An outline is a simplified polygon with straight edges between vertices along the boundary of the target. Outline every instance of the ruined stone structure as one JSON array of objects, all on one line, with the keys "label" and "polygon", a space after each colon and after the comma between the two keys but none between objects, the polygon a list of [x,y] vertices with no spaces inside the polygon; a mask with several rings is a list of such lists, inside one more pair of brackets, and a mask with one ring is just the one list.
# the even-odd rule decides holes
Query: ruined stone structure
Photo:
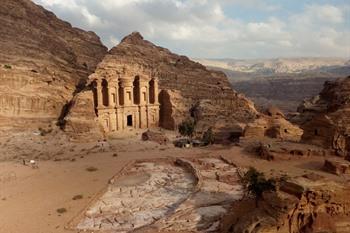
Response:
[{"label": "ruined stone structure", "polygon": [[93,88],[94,102],[96,113],[98,117],[98,121],[105,132],[121,131],[127,129],[148,128],[158,126],[159,120],[158,79],[150,75],[138,74],[140,75],[127,76],[121,75],[117,70],[114,74],[110,69],[109,74],[100,74],[96,73],[90,76],[90,80]]}]

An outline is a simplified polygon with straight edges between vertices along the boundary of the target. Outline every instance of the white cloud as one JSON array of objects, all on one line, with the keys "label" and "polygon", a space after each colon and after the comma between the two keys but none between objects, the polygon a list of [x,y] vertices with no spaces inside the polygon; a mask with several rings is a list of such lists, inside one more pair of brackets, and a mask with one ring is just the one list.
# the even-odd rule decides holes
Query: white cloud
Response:
[{"label": "white cloud", "polygon": [[[149,40],[166,47],[176,52],[195,57],[235,57],[239,58],[256,57],[297,56],[349,56],[349,30],[347,26],[350,22],[346,22],[346,9],[350,9],[348,5],[341,7],[328,4],[322,5],[318,4],[306,5],[303,11],[296,13],[290,12],[285,16],[269,16],[270,12],[281,9],[281,5],[266,4],[267,1],[255,0],[114,0],[35,0],[34,1],[53,11],[60,17],[83,29],[95,31],[109,47],[116,45],[122,38],[133,31],[140,31]],[[263,11],[266,17],[259,20],[250,20],[232,15],[228,15],[227,8],[228,6],[241,7]]]}]

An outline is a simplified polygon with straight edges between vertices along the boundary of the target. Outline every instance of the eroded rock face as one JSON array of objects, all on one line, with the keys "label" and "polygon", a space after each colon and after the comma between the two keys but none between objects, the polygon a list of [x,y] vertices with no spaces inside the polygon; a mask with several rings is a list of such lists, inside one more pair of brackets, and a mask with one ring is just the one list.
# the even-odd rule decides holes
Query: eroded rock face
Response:
[{"label": "eroded rock face", "polygon": [[287,120],[286,120],[284,115],[281,111],[276,108],[271,108],[267,109],[266,115],[264,114],[259,115],[259,118],[253,122],[248,124],[245,128],[244,133],[244,137],[251,138],[261,138],[266,137],[294,141],[299,142],[303,131],[298,126],[293,124]]},{"label": "eroded rock face", "polygon": [[[60,116],[62,108],[72,96],[76,86],[85,82],[88,76],[95,68],[97,64],[107,52],[107,48],[103,46],[98,37],[93,33],[74,28],[68,23],[60,20],[52,13],[28,0],[2,0],[0,6],[0,19],[1,23],[0,32],[1,36],[0,41],[0,116],[4,125],[29,126],[37,127],[37,123],[50,119],[55,120]],[[27,125],[30,120],[31,124]]]},{"label": "eroded rock face", "polygon": [[308,101],[306,101],[300,106],[298,110],[301,114],[296,120],[300,124],[304,131],[302,138],[303,141],[325,147],[335,149],[339,155],[346,156],[346,155],[350,148],[350,77],[349,77],[332,82],[326,82],[323,90],[320,95]]},{"label": "eroded rock face", "polygon": [[[258,209],[253,206],[245,206],[245,213],[239,216],[235,216],[235,222],[228,232],[238,233],[243,232],[251,233],[256,232],[283,233],[290,233],[299,232],[303,233],[312,232],[350,232],[350,224],[350,201],[348,197],[350,193],[349,187],[339,183],[333,183],[322,178],[314,179],[310,179],[306,177],[298,177],[289,182],[286,182],[276,194],[272,193],[265,193],[264,200],[260,203]],[[244,205],[244,202],[237,204]]]},{"label": "eroded rock face", "polygon": [[74,138],[79,139],[84,138],[84,142],[90,139],[88,138],[94,139],[103,138],[103,131],[101,128],[95,113],[93,96],[91,95],[90,91],[86,90],[79,93],[74,96],[65,110],[67,113],[66,117],[63,120],[62,125],[64,125],[64,131],[69,135]]},{"label": "eroded rock face", "polygon": [[[257,113],[252,102],[251,102],[241,95],[232,90],[226,76],[220,72],[209,71],[202,65],[192,61],[186,57],[177,55],[164,48],[159,47],[143,39],[139,33],[135,32],[123,39],[122,42],[111,50],[104,60],[104,62],[111,64],[124,66],[156,73],[159,79],[159,89],[169,91],[166,95],[168,99],[167,111],[172,111],[166,113],[167,120],[160,123],[166,128],[170,128],[175,129],[184,116],[189,116],[191,107],[196,104],[201,107],[201,116],[202,128],[206,128],[214,125],[217,121],[221,121],[227,126],[234,125],[240,122],[246,123],[255,119]],[[175,105],[181,95],[181,106]],[[160,95],[160,103],[162,104],[162,98]],[[178,92],[178,94],[171,93],[173,91]]]}]

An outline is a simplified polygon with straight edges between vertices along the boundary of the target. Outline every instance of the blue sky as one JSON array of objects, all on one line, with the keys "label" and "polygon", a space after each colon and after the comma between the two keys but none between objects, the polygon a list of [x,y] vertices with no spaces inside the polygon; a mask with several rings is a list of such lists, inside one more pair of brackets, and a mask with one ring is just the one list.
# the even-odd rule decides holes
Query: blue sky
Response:
[{"label": "blue sky", "polygon": [[37,3],[52,11],[59,17],[69,22],[74,26],[96,32],[101,38],[104,44],[111,48],[119,43],[122,38],[133,31],[139,31],[147,39],[157,44],[168,48],[177,53],[197,58],[263,58],[286,57],[350,57],[350,1],[346,0],[209,0],[70,0],[33,0]]}]

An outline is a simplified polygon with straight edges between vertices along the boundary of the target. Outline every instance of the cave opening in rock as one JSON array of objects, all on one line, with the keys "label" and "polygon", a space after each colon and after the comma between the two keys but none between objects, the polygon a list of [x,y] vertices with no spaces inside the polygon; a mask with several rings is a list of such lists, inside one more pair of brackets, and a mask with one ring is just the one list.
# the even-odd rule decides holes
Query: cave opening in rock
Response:
[{"label": "cave opening in rock", "polygon": [[315,129],[314,131],[314,135],[317,136],[319,135],[319,133],[318,129]]}]

